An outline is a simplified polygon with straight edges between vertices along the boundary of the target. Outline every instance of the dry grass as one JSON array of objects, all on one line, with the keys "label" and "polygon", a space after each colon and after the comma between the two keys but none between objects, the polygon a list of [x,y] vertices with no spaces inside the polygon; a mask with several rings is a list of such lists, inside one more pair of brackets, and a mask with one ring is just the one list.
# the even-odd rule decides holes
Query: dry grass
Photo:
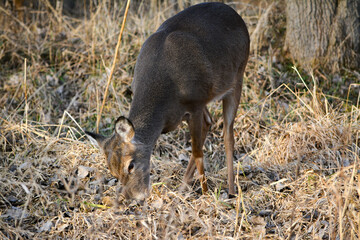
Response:
[{"label": "dry grass", "polygon": [[[91,146],[84,136],[81,128],[95,129],[96,116],[101,104],[121,22],[124,6],[111,5],[104,0],[87,19],[76,19],[60,14],[58,9],[52,9],[46,0],[37,11],[28,15],[25,23],[20,23],[10,10],[4,7],[0,10],[5,13],[0,21],[4,27],[0,34],[0,81],[0,239],[64,238],[69,239],[328,239],[358,239],[360,235],[359,165],[360,145],[360,118],[358,85],[352,85],[349,94],[356,100],[345,102],[346,96],[328,96],[317,86],[318,78],[330,80],[326,75],[315,76],[311,85],[281,62],[272,60],[278,50],[258,51],[249,61],[243,95],[235,125],[237,180],[239,193],[235,199],[227,199],[223,141],[221,137],[222,122],[220,103],[211,103],[211,112],[215,122],[205,144],[207,174],[210,190],[208,195],[199,195],[199,184],[196,180],[191,189],[181,194],[179,190],[189,155],[189,134],[185,125],[173,132],[160,137],[151,160],[152,194],[142,206],[119,199],[117,181],[110,174],[99,151]],[[136,57],[143,42],[165,19],[176,12],[170,3],[141,5],[138,11],[130,10],[114,77],[100,127],[104,133],[110,133],[113,119],[128,112],[131,99],[130,84]],[[260,1],[261,5],[233,4],[244,18],[252,34],[261,16],[269,17],[268,6]],[[348,74],[342,78],[354,79],[356,72]],[[27,61],[25,72],[24,63],[25,57]]]}]

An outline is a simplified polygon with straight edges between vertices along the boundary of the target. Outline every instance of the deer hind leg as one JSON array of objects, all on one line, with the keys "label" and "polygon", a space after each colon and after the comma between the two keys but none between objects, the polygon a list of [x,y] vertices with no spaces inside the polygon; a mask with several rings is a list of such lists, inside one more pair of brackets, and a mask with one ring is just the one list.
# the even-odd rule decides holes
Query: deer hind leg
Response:
[{"label": "deer hind leg", "polygon": [[15,11],[17,12],[19,20],[22,22],[24,22],[24,0],[14,0],[13,2]]},{"label": "deer hind leg", "polygon": [[190,119],[188,119],[188,123],[191,135],[192,143],[192,153],[186,172],[184,176],[184,180],[188,185],[192,181],[195,170],[195,165],[200,175],[200,180],[202,188],[203,193],[207,192],[207,186],[205,176],[203,160],[203,153],[202,149],[204,142],[206,138],[206,135],[211,125],[212,121],[211,117],[206,107],[205,107],[202,112],[196,113],[190,116]]},{"label": "deer hind leg", "polygon": [[234,92],[226,96],[223,100],[223,113],[224,123],[223,134],[225,146],[226,160],[227,164],[228,178],[229,192],[229,196],[235,195],[234,180],[234,170],[233,166],[234,156],[233,157],[234,151],[234,132],[233,128],[234,122],[240,99],[242,84],[242,77],[243,73],[240,74],[239,82]]}]

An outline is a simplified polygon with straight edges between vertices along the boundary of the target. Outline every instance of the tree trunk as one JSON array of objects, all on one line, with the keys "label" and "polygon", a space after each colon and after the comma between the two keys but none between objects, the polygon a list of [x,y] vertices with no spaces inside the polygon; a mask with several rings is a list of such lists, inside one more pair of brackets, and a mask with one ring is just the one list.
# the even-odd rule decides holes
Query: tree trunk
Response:
[{"label": "tree trunk", "polygon": [[341,67],[356,68],[360,68],[360,0],[286,0],[287,27],[286,34],[286,46],[294,60],[304,67],[318,67],[320,66],[328,68],[334,71],[338,71]]}]

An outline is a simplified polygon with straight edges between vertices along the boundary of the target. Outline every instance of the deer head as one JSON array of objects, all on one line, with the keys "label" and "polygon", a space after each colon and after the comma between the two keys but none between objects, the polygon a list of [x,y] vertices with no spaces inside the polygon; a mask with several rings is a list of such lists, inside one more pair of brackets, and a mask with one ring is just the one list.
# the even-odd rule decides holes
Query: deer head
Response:
[{"label": "deer head", "polygon": [[150,184],[149,175],[150,162],[143,159],[147,159],[146,153],[144,145],[134,139],[135,133],[134,127],[130,120],[122,116],[117,119],[115,123],[114,132],[111,137],[107,137],[91,132],[85,132],[92,143],[101,149],[105,156],[108,167],[112,175],[117,178],[123,186],[121,191],[125,198],[132,199],[142,200],[146,198],[149,192],[149,182]]}]

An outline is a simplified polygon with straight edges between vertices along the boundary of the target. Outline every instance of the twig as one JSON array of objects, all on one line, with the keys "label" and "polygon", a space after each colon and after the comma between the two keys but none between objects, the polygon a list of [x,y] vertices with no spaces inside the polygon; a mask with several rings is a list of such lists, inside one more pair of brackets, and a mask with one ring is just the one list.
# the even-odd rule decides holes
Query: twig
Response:
[{"label": "twig", "polygon": [[28,119],[28,107],[27,90],[27,73],[26,75],[27,69],[27,60],[25,57],[24,64],[24,90],[25,106],[25,129],[27,133]]}]

